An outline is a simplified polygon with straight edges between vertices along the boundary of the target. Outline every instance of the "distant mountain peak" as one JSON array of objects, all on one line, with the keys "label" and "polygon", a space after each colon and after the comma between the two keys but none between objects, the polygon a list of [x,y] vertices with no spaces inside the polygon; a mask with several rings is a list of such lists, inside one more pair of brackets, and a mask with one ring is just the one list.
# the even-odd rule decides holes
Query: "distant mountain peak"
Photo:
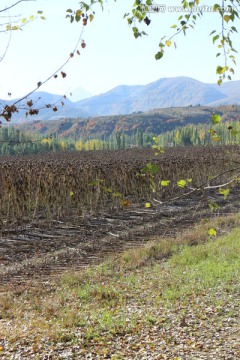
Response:
[{"label": "distant mountain peak", "polygon": [[69,99],[73,102],[75,102],[83,100],[89,98],[93,96],[93,94],[92,94],[81,87],[79,87],[75,89],[71,92],[71,95]]}]

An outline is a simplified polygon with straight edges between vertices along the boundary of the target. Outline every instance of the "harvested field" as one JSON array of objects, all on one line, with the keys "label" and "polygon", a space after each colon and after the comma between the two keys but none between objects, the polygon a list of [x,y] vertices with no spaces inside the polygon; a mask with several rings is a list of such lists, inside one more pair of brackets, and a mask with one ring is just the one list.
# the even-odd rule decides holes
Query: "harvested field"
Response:
[{"label": "harvested field", "polygon": [[[47,282],[50,275],[58,273],[70,268],[77,269],[94,262],[99,262],[108,256],[132,247],[140,245],[157,235],[173,235],[190,224],[219,213],[230,213],[239,210],[238,185],[233,184],[226,202],[216,189],[202,192],[201,186],[222,184],[232,177],[237,177],[240,171],[238,161],[240,151],[238,147],[213,147],[209,148],[189,148],[169,149],[163,154],[156,155],[152,149],[133,149],[125,151],[69,152],[36,156],[0,157],[0,217],[1,221],[0,256],[0,283],[21,283],[35,277]],[[209,203],[222,205],[214,213],[209,210]],[[180,179],[187,183],[183,187],[176,184]],[[163,186],[161,181],[169,181],[168,186]],[[191,192],[193,188],[199,188],[199,191]],[[149,208],[145,207],[146,202],[150,204]],[[217,174],[223,174],[214,179]],[[188,196],[183,195],[190,192]]]}]

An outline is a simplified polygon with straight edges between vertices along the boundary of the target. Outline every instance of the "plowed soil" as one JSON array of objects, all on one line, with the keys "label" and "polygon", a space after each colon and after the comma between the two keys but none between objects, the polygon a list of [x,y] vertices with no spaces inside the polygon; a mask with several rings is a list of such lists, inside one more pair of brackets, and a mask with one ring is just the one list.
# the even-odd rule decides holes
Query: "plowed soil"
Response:
[{"label": "plowed soil", "polygon": [[208,204],[210,195],[193,194],[190,198],[183,198],[164,204],[158,204],[148,209],[136,206],[113,213],[103,213],[97,217],[81,217],[77,220],[67,219],[63,222],[57,221],[53,222],[50,227],[38,221],[38,226],[30,222],[24,230],[9,229],[0,239],[0,291],[4,291],[6,284],[13,286],[34,282],[48,283],[52,276],[70,269],[76,270],[94,263],[98,263],[112,255],[118,254],[127,249],[142,245],[157,236],[174,236],[180,231],[203,219],[222,214],[237,212],[240,208],[239,197],[239,189],[235,188],[230,194],[227,200],[223,201],[221,196],[214,193],[210,198],[216,197],[221,206],[217,214],[210,211]]}]

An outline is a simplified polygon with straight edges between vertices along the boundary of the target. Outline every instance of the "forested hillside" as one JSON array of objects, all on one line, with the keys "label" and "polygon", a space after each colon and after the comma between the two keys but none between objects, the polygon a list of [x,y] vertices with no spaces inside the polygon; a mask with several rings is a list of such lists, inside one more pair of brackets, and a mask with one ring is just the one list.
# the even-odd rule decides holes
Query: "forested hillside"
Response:
[{"label": "forested hillside", "polygon": [[44,152],[71,150],[97,150],[108,149],[112,150],[125,149],[132,147],[150,147],[154,144],[153,137],[158,137],[158,145],[164,147],[198,145],[211,145],[240,144],[240,112],[239,107],[233,106],[227,107],[218,107],[217,113],[221,115],[222,123],[215,126],[211,123],[212,108],[193,107],[181,108],[159,109],[154,112],[141,113],[129,115],[125,117],[118,116],[110,117],[101,117],[85,119],[66,119],[61,121],[41,122],[35,122],[28,124],[0,128],[0,155],[26,154]]},{"label": "forested hillside", "polygon": [[37,121],[15,125],[14,128],[31,134],[45,136],[53,135],[59,139],[71,139],[76,140],[80,139],[98,138],[102,140],[108,139],[116,133],[123,133],[127,135],[135,135],[138,129],[144,133],[152,133],[156,135],[173,130],[177,127],[192,124],[210,124],[212,114],[215,113],[222,115],[222,121],[240,120],[240,106],[228,105],[230,106],[208,107],[203,106],[175,107],[161,109],[157,109],[145,112],[139,112],[127,115],[105,116],[101,116],[85,118],[67,118],[59,120],[47,121]]}]

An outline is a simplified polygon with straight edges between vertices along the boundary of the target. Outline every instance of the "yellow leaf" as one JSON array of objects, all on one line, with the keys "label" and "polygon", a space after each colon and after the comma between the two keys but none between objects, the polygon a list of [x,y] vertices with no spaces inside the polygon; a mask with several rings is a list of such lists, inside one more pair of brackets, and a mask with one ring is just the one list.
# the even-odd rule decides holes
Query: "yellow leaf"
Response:
[{"label": "yellow leaf", "polygon": [[225,15],[224,17],[224,21],[226,21],[228,23],[230,19],[231,19],[229,15]]},{"label": "yellow leaf", "polygon": [[28,18],[32,21],[34,19],[34,15],[32,15]]},{"label": "yellow leaf", "polygon": [[70,195],[71,197],[74,196],[74,192],[72,191],[70,191]]},{"label": "yellow leaf", "polygon": [[131,204],[130,200],[126,199],[124,199],[120,201],[121,205],[126,208],[130,207],[131,205]]},{"label": "yellow leaf", "polygon": [[0,346],[0,351],[4,351],[4,347],[2,346]]},{"label": "yellow leaf", "polygon": [[213,138],[212,136],[212,141],[217,142],[221,141],[221,137],[219,136],[214,136]]},{"label": "yellow leaf", "polygon": [[151,203],[147,202],[146,204],[145,202],[145,208],[150,208],[151,207]]},{"label": "yellow leaf", "polygon": [[169,48],[170,47],[172,43],[169,39],[168,41],[167,39],[166,44]]},{"label": "yellow leaf", "polygon": [[216,236],[217,234],[216,230],[212,228],[211,227],[208,231],[208,234],[211,236]]}]

